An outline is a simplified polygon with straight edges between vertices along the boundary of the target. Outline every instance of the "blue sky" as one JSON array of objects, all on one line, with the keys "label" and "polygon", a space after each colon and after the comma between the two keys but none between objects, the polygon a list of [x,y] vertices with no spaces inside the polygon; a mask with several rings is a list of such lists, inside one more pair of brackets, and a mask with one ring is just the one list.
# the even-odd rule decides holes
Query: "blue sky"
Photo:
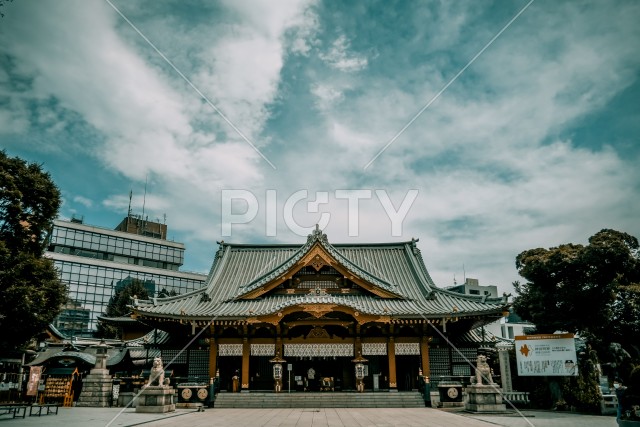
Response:
[{"label": "blue sky", "polygon": [[[601,228],[615,228],[640,237],[640,167],[640,101],[640,2],[534,1],[367,169],[363,167],[529,2],[523,1],[387,1],[355,2],[319,1],[75,1],[33,2],[17,0],[2,7],[5,17],[0,20],[0,146],[12,155],[43,163],[63,192],[62,216],[83,215],[87,223],[113,228],[127,212],[129,190],[133,191],[133,211],[141,214],[144,185],[148,179],[145,212],[151,219],[167,217],[169,237],[187,244],[186,270],[207,271],[221,236],[222,190],[249,190],[256,196],[258,212],[253,222],[233,225],[229,242],[304,242],[284,222],[285,202],[297,190],[307,190],[310,196],[295,206],[294,218],[302,226],[313,226],[324,212],[331,214],[326,230],[331,242],[369,242],[420,239],[419,246],[435,282],[443,287],[466,275],[508,291],[517,274],[513,259],[522,250],[571,242],[582,243]],[[403,222],[401,236],[393,236],[391,223],[374,190],[384,190],[396,208],[411,189],[419,191]],[[370,190],[373,197],[359,201],[358,236],[349,236],[348,200],[336,198],[336,190]],[[276,190],[277,236],[266,234],[267,190]],[[175,67],[170,65],[115,11],[116,7]],[[253,149],[200,94],[204,95],[262,154]],[[316,192],[328,192],[328,201],[311,210]],[[234,213],[247,207],[237,201]]]}]

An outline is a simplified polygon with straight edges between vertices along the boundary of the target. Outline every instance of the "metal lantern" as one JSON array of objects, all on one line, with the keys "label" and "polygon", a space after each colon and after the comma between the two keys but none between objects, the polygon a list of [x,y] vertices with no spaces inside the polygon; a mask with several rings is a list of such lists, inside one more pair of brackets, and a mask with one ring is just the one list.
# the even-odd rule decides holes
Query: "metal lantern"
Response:
[{"label": "metal lantern", "polygon": [[364,380],[366,371],[365,368],[365,364],[369,361],[361,355],[361,351],[358,351],[356,359],[351,360],[355,365],[356,388],[358,392],[364,392]]},{"label": "metal lantern", "polygon": [[278,349],[274,358],[268,361],[273,364],[274,391],[277,393],[282,391],[283,364],[287,361],[281,357],[279,349]]},{"label": "metal lantern", "polygon": [[273,366],[273,376],[274,380],[281,380],[282,378],[283,368],[281,363],[274,363]]},{"label": "metal lantern", "polygon": [[364,379],[365,375],[365,365],[362,363],[356,363],[355,368],[355,373],[356,379],[360,380]]}]

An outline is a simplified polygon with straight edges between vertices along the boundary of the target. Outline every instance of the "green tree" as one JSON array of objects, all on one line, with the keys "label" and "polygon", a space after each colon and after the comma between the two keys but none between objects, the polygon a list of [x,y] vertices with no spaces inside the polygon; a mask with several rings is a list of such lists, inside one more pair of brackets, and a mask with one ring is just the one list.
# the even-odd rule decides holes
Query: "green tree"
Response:
[{"label": "green tree", "polygon": [[[637,361],[640,362],[640,343],[637,338],[640,336],[640,284],[637,284],[640,280],[636,280],[636,284],[625,285],[621,285],[618,290],[617,298],[613,306],[613,312],[611,326],[609,331],[615,342],[620,343],[625,350]],[[628,366],[617,373],[624,377],[629,366]]]},{"label": "green tree", "polygon": [[572,377],[564,378],[562,382],[562,392],[565,400],[568,405],[574,407],[581,412],[599,413],[601,398],[599,387],[599,381],[600,373],[598,367],[598,358],[595,352],[587,346],[584,353],[580,353],[578,359],[578,376]]},{"label": "green tree", "polygon": [[[552,333],[558,330],[579,333],[591,343],[601,356],[606,356],[606,350],[611,342],[620,342],[625,348],[633,344],[632,339],[638,336],[638,294],[634,293],[639,284],[640,263],[638,256],[638,240],[629,234],[605,228],[590,238],[588,245],[565,244],[548,249],[541,248],[524,251],[517,256],[516,264],[519,274],[527,280],[525,284],[513,283],[518,295],[514,301],[514,309],[522,318],[533,322],[540,333]],[[635,294],[635,299],[628,297]]]},{"label": "green tree", "polygon": [[46,234],[51,229],[53,220],[57,214],[60,204],[60,193],[47,172],[43,171],[41,165],[26,162],[22,159],[9,157],[4,151],[0,151],[0,295],[0,330],[4,331],[0,338],[3,348],[16,348],[26,343],[35,335],[40,332],[59,314],[61,306],[67,299],[67,289],[60,281],[52,261],[43,257],[46,246]]},{"label": "green tree", "polygon": [[[0,0],[0,7],[1,9],[7,2],[11,2],[14,0]],[[0,8],[0,18],[1,17],[3,18],[5,16],[4,13],[3,13]]]},{"label": "green tree", "polygon": [[167,289],[166,288],[162,288],[162,290],[158,293],[158,297],[160,298],[164,298],[171,297],[179,295],[173,288],[171,291],[167,291]]},{"label": "green tree", "polygon": [[[142,281],[134,278],[129,281],[126,285],[116,290],[110,299],[105,313],[103,313],[103,317],[119,317],[127,315],[131,312],[128,306],[131,305],[134,298],[141,299],[149,299],[149,294]],[[119,338],[121,334],[119,328],[104,322],[99,322],[96,336],[103,338]]]}]

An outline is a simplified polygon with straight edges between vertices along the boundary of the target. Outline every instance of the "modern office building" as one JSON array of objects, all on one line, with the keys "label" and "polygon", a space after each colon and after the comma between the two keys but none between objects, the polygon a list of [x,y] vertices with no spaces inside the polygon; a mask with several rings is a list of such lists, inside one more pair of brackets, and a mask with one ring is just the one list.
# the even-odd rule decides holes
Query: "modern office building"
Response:
[{"label": "modern office building", "polygon": [[[512,340],[517,336],[531,334],[535,329],[535,325],[530,322],[526,322],[510,308],[508,314],[493,322],[485,325],[485,330],[493,336],[504,339]],[[489,298],[493,298],[498,297],[497,287],[492,285],[480,285],[478,279],[466,278],[465,283],[448,287],[445,289],[467,295],[485,296]]]},{"label": "modern office building", "polygon": [[466,278],[464,284],[454,285],[446,288],[447,290],[460,293],[467,295],[482,296],[486,296],[494,298],[498,298],[498,293],[497,286],[493,285],[480,285],[478,279]]},{"label": "modern office building", "polygon": [[533,323],[525,321],[516,313],[510,308],[508,316],[502,318],[498,321],[490,324],[486,326],[487,331],[498,337],[505,339],[514,340],[516,336],[527,335],[533,333],[536,329]]},{"label": "modern office building", "polygon": [[61,279],[69,288],[69,301],[53,324],[58,330],[68,336],[91,336],[97,327],[97,318],[106,311],[107,304],[115,291],[135,279],[140,279],[151,297],[172,293],[182,294],[198,289],[203,286],[207,276],[202,274],[178,271],[184,260],[185,244],[166,240],[167,230],[165,224],[146,221],[136,215],[129,215],[113,230],[84,224],[82,220],[74,218],[70,221],[56,220],[49,238],[47,256],[53,259]]}]

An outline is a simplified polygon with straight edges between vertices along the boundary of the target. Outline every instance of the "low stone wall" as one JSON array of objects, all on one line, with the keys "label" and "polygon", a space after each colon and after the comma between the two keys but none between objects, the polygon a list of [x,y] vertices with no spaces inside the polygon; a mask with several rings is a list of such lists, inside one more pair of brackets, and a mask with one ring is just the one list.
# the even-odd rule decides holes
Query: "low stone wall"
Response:
[{"label": "low stone wall", "polygon": [[618,401],[615,394],[608,394],[602,396],[601,401],[601,415],[617,414]]}]

